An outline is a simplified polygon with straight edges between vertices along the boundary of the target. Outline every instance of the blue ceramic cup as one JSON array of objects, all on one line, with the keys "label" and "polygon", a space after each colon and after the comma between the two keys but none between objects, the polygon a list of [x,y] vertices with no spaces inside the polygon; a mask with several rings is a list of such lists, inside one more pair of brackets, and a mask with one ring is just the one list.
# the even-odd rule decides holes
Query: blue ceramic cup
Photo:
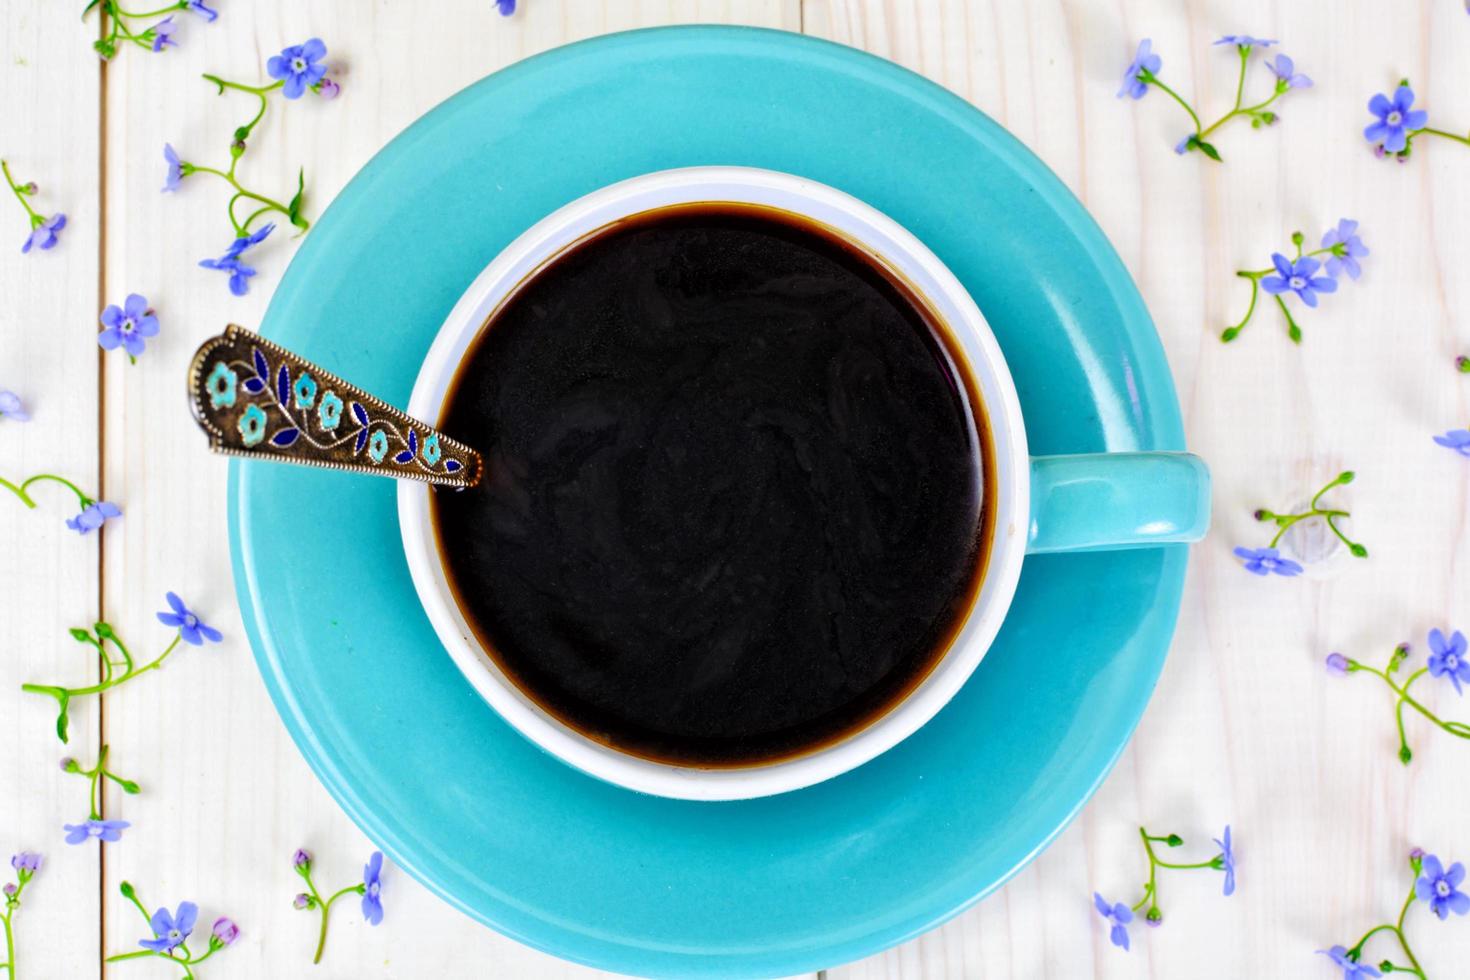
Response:
[{"label": "blue ceramic cup", "polygon": [[1001,626],[1027,554],[1146,547],[1200,540],[1209,523],[1209,475],[1201,460],[1189,454],[1156,452],[1029,457],[1023,416],[1005,359],[984,317],[959,281],[928,248],[890,218],[843,192],[798,176],[750,168],[700,167],[654,173],[617,183],[571,202],[533,226],[492,261],[450,312],[422,366],[407,410],[412,417],[437,425],[451,380],[475,336],[518,285],[566,248],[596,230],[639,213],[689,202],[735,202],[794,212],[852,242],[906,283],[947,328],[956,345],[954,369],[970,379],[979,398],[976,444],[988,443],[993,477],[986,508],[992,542],[978,595],[957,637],[928,676],[908,696],[862,730],[804,755],[741,769],[703,769],[655,762],[621,752],[563,724],[508,678],[479,645],[448,584],[429,511],[429,491],[422,483],[400,482],[398,492],[400,522],[408,563],[420,598],[442,643],[477,691],[522,734],[571,765],[604,780],[643,792],[682,799],[727,800],[769,795],[809,786],[863,764],[914,732],[943,707],[977,668]]}]

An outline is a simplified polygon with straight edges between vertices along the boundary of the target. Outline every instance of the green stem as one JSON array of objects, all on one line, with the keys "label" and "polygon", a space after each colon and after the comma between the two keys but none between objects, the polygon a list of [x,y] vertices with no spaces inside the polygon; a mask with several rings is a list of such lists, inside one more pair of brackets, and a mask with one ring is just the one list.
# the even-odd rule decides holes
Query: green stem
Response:
[{"label": "green stem", "polygon": [[1251,296],[1247,311],[1241,321],[1222,332],[1221,338],[1222,342],[1231,342],[1249,322],[1255,310],[1260,290],[1259,280],[1268,273],[1264,272],[1255,273],[1244,271],[1238,271],[1236,275],[1248,279],[1251,283]]},{"label": "green stem", "polygon": [[187,2],[178,2],[156,10],[140,12],[133,12],[124,10],[115,4],[107,4],[115,17],[123,17],[136,19],[156,17],[173,11],[187,9]]},{"label": "green stem", "polygon": [[33,228],[45,221],[30,205],[26,195],[12,177],[7,161],[0,159],[0,168],[10,188],[27,213],[31,224]]},{"label": "green stem", "polygon": [[1301,330],[1293,318],[1281,294],[1275,294],[1274,298],[1287,322],[1288,326],[1288,336],[1295,343],[1300,343],[1302,338]]},{"label": "green stem", "polygon": [[355,892],[361,894],[363,886],[359,885],[348,886],[338,891],[328,898],[323,900],[307,874],[305,879],[313,897],[321,908],[322,913],[318,945],[315,952],[313,963],[319,964],[323,955],[328,931],[329,912],[332,904],[341,897],[347,894]]},{"label": "green stem", "polygon": [[1462,136],[1441,130],[1427,127],[1422,129],[1414,131],[1413,135],[1428,134],[1437,136],[1459,142],[1466,145],[1470,145],[1470,137]]},{"label": "green stem", "polygon": [[[246,237],[250,221],[261,214],[270,211],[276,211],[290,218],[290,213],[288,207],[275,200],[256,193],[243,187],[231,172],[228,173],[215,168],[195,165],[192,171],[212,174],[225,180],[237,191],[227,206],[229,217],[238,237]],[[254,214],[242,225],[234,219],[233,209],[235,202],[242,197],[266,205]]]},{"label": "green stem", "polygon": [[51,474],[39,474],[27,479],[18,485],[0,477],[0,486],[11,491],[30,509],[34,509],[37,505],[27,492],[28,488],[36,482],[45,481],[55,482],[63,485],[70,489],[78,497],[80,506],[84,508],[95,502],[75,484],[65,478]]},{"label": "green stem", "polygon": [[3,921],[6,944],[6,961],[0,965],[6,969],[9,977],[13,980],[16,976],[16,957],[11,918],[14,909],[7,908],[5,914],[0,917],[0,921]]},{"label": "green stem", "polygon": [[1426,672],[1426,668],[1414,673],[1402,687],[1394,683],[1387,673],[1369,665],[1355,662],[1352,669],[1368,672],[1382,679],[1398,697],[1400,706],[1406,703],[1428,720],[1448,733],[1464,739],[1470,739],[1470,729],[1455,723],[1443,721],[1408,692],[1408,684]]},{"label": "green stem", "polygon": [[1147,84],[1152,84],[1170,96],[1187,112],[1194,123],[1196,134],[1201,132],[1202,124],[1198,115],[1188,102],[1151,72],[1144,70],[1137,76]]},{"label": "green stem", "polygon": [[[75,697],[98,693],[117,687],[146,672],[158,668],[177,646],[182,638],[181,632],[154,661],[134,670],[130,669],[117,679],[82,688],[73,689],[65,688],[60,689],[70,697]],[[43,685],[23,684],[21,689],[34,693],[48,693],[53,689]]]}]

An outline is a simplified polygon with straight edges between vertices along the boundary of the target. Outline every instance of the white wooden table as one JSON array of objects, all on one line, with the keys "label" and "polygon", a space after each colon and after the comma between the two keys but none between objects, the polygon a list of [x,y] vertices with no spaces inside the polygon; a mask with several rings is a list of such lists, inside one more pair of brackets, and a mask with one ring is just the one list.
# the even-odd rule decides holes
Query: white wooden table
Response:
[{"label": "white wooden table", "polygon": [[[1450,366],[1470,345],[1470,281],[1463,252],[1470,213],[1470,149],[1428,140],[1405,167],[1373,159],[1360,137],[1367,98],[1408,74],[1438,124],[1470,128],[1470,19],[1458,0],[1408,2],[1137,0],[529,0],[508,20],[489,1],[223,0],[214,26],[180,14],[182,46],[161,57],[130,49],[103,67],[90,50],[97,23],[77,20],[82,0],[0,0],[0,153],[71,221],[55,251],[21,257],[22,216],[8,196],[0,203],[0,384],[27,399],[34,422],[0,422],[0,477],[58,471],[124,506],[125,518],[86,538],[62,527],[72,503],[43,489],[38,512],[0,498],[0,851],[44,849],[49,860],[16,920],[22,978],[158,977],[173,971],[153,961],[101,966],[104,955],[135,949],[144,925],[116,888],[129,878],[152,906],[189,898],[242,924],[241,942],[206,968],[207,977],[583,977],[590,972],[517,945],[452,910],[404,875],[389,871],[384,925],[371,930],[347,907],[336,918],[324,966],[309,970],[316,916],[293,911],[292,849],[313,849],[325,884],[348,883],[372,848],[314,780],[271,707],[242,636],[227,557],[223,460],[208,456],[181,399],[183,370],[198,340],[230,321],[256,326],[295,246],[273,241],[248,298],[230,297],[220,274],[194,267],[225,244],[219,189],[196,184],[164,196],[162,146],[223,147],[243,103],[223,105],[199,72],[252,81],[281,46],[320,35],[345,91],[335,104],[313,99],[267,115],[248,166],[263,187],[286,187],[304,163],[314,216],[385,141],[439,101],[494,69],[570,40],[640,26],[705,20],[758,24],[821,35],[896,60],[948,86],[1012,129],[1082,198],[1116,246],[1147,298],[1175,372],[1191,445],[1215,471],[1215,531],[1194,553],[1175,647],[1139,732],[1102,789],[1058,842],[998,894],[931,934],[863,963],[831,966],[833,978],[1333,976],[1317,950],[1393,916],[1408,884],[1402,858],[1411,845],[1470,859],[1470,747],[1411,719],[1412,767],[1397,762],[1390,698],[1373,678],[1328,679],[1321,658],[1334,649],[1375,659],[1434,625],[1470,626],[1470,463],[1430,443],[1430,434],[1470,422],[1470,381]],[[50,704],[18,690],[21,681],[85,676],[90,667],[65,631],[104,616],[144,651],[168,637],[153,615],[173,588],[228,634],[222,646],[180,653],[161,675],[76,706],[71,751],[88,764],[102,740],[112,744],[114,768],[145,783],[137,798],[108,791],[106,810],[135,824],[121,845],[66,847],[59,828],[86,815],[85,782],[60,772]],[[1239,30],[1278,38],[1318,86],[1285,101],[1282,123],[1264,134],[1235,126],[1219,135],[1225,166],[1171,153],[1184,117],[1155,92],[1139,104],[1114,99],[1120,73],[1140,37],[1153,37],[1169,81],[1213,110],[1228,102],[1235,60],[1212,39]],[[1235,268],[1260,268],[1296,227],[1314,240],[1341,215],[1358,218],[1371,251],[1366,274],[1303,319],[1307,343],[1292,348],[1269,309],[1229,348],[1214,339],[1247,299]],[[1231,546],[1264,544],[1252,508],[1290,505],[1348,466],[1360,473],[1344,499],[1372,559],[1338,561],[1302,580],[1255,579],[1230,558]],[[1200,846],[1231,821],[1241,864],[1237,896],[1222,900],[1215,874],[1165,879],[1166,927],[1136,934],[1131,955],[1111,948],[1090,906],[1092,890],[1132,901],[1145,872],[1134,829],[1142,821]],[[164,331],[136,366],[96,348],[97,312],[135,290],[154,300]],[[1470,920],[1440,923],[1418,908],[1409,929],[1431,977],[1470,971]],[[1453,692],[1434,684],[1430,700],[1453,714]]]}]

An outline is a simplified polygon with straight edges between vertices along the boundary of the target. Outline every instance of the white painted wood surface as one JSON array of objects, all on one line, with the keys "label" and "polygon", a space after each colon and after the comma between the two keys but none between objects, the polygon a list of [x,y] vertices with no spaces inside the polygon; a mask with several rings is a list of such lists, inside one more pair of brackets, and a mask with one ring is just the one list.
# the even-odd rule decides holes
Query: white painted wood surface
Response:
[{"label": "white painted wood surface", "polygon": [[[1470,149],[1426,140],[1407,166],[1374,160],[1360,139],[1367,97],[1409,74],[1437,124],[1470,128],[1470,20],[1458,0],[1398,4],[1177,0],[762,0],[758,2],[530,0],[508,21],[486,0],[425,3],[224,1],[212,27],[183,14],[182,46],[158,58],[134,49],[102,69],[89,49],[97,25],[76,20],[82,3],[0,0],[0,152],[71,221],[57,250],[19,257],[23,220],[13,200],[0,200],[1,385],[25,396],[36,419],[23,426],[0,420],[0,477],[58,471],[124,505],[124,519],[83,540],[61,527],[73,504],[44,489],[37,512],[0,498],[0,787],[0,849],[43,848],[51,859],[16,920],[24,978],[163,975],[159,963],[100,964],[101,955],[133,949],[144,923],[116,892],[128,877],[152,906],[188,898],[242,923],[241,943],[209,964],[209,978],[306,977],[316,920],[291,909],[293,848],[314,849],[325,885],[350,882],[371,846],[317,785],[272,710],[242,638],[226,554],[223,463],[207,456],[182,404],[178,381],[197,341],[229,320],[255,326],[295,246],[273,240],[248,298],[237,299],[195,261],[224,247],[223,192],[202,179],[162,196],[162,143],[202,156],[224,146],[250,100],[215,96],[200,71],[251,82],[278,48],[317,34],[327,42],[344,97],[272,106],[242,167],[261,188],[287,189],[298,163],[307,167],[313,217],[375,151],[421,113],[485,73],[568,40],[644,25],[722,20],[804,30],[889,57],[948,86],[1008,126],[1083,199],[1116,246],[1149,301],[1177,379],[1192,448],[1210,460],[1216,478],[1215,533],[1194,553],[1176,645],[1138,734],[1104,787],[1059,841],[998,894],[934,932],[877,958],[829,970],[833,978],[1332,976],[1313,949],[1344,942],[1395,913],[1408,882],[1401,858],[1412,845],[1470,859],[1470,747],[1411,719],[1412,768],[1397,763],[1390,699],[1373,678],[1328,679],[1320,664],[1329,649],[1376,659],[1403,638],[1422,656],[1428,627],[1470,623],[1466,562],[1470,466],[1428,438],[1470,421],[1470,380],[1452,371],[1453,356],[1470,350],[1470,283],[1461,242],[1470,213]],[[50,708],[18,683],[89,676],[65,630],[105,614],[138,650],[168,639],[152,615],[173,588],[228,634],[220,647],[184,650],[160,675],[77,707],[72,752],[86,762],[105,736],[117,770],[144,783],[144,795],[106,805],[137,828],[105,853],[62,845],[59,825],[85,815],[85,783],[59,772]],[[383,927],[368,930],[350,909],[335,920],[322,977],[591,976],[491,933],[394,873]],[[1140,37],[1153,37],[1168,81],[1211,114],[1229,102],[1235,61],[1211,40],[1240,30],[1277,38],[1318,86],[1285,99],[1282,124],[1259,134],[1238,123],[1218,135],[1225,166],[1172,154],[1184,116],[1155,92],[1138,104],[1114,99],[1119,74]],[[1365,276],[1302,318],[1307,343],[1293,349],[1269,308],[1228,348],[1214,340],[1248,299],[1234,269],[1261,267],[1297,227],[1314,240],[1341,215],[1357,218],[1372,252]],[[1251,509],[1290,506],[1346,466],[1360,478],[1344,495],[1371,560],[1340,559],[1301,581],[1259,580],[1240,571],[1229,548],[1265,543]],[[1145,869],[1134,836],[1140,820],[1204,848],[1226,820],[1236,827],[1241,889],[1226,901],[1213,874],[1165,878],[1166,926],[1136,934],[1131,955],[1110,948],[1089,904],[1092,890],[1132,901]],[[165,331],[136,367],[94,348],[96,313],[134,290],[154,300]],[[1442,924],[1417,909],[1409,929],[1430,976],[1461,976],[1470,957],[1470,920]],[[1454,693],[1431,685],[1430,702],[1454,714]]]}]

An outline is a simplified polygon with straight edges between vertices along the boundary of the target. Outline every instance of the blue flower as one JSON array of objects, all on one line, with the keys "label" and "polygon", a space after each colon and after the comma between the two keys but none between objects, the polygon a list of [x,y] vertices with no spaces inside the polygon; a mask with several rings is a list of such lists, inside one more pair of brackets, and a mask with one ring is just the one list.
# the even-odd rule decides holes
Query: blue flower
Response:
[{"label": "blue flower", "polygon": [[167,163],[166,182],[162,189],[163,192],[171,192],[177,189],[182,178],[182,162],[171,145],[166,143],[164,149],[164,157]]},{"label": "blue flower", "polygon": [[1433,855],[1425,855],[1422,865],[1423,876],[1414,883],[1416,896],[1430,905],[1431,911],[1442,920],[1447,919],[1450,912],[1463,916],[1470,912],[1470,896],[1458,890],[1465,877],[1466,872],[1463,864],[1457,862],[1445,870],[1439,858]]},{"label": "blue flower", "polygon": [[1125,71],[1121,86],[1117,94],[1118,99],[1126,96],[1135,100],[1141,99],[1147,93],[1147,85],[1140,76],[1146,73],[1151,75],[1156,74],[1161,68],[1162,61],[1159,55],[1152,53],[1151,40],[1146,38],[1140,42],[1136,55]]},{"label": "blue flower", "polygon": [[207,6],[204,0],[187,0],[186,8],[190,11],[205,18],[207,22],[211,23],[216,20],[218,16],[218,12]]},{"label": "blue flower", "polygon": [[238,380],[238,374],[226,365],[225,361],[217,361],[206,381],[206,387],[210,394],[211,406],[216,409],[232,407],[236,403]]},{"label": "blue flower", "polygon": [[368,447],[368,453],[374,463],[381,463],[388,451],[388,439],[382,429],[372,432]]},{"label": "blue flower", "polygon": [[107,519],[121,516],[121,509],[116,505],[106,501],[97,501],[86,505],[77,516],[66,520],[66,526],[82,535],[86,535],[91,531],[101,527]]},{"label": "blue flower", "polygon": [[1176,154],[1183,155],[1190,150],[1190,141],[1195,138],[1193,134],[1187,134],[1176,145],[1174,149]]},{"label": "blue flower", "polygon": [[140,940],[140,946],[158,953],[167,953],[182,944],[192,932],[197,918],[198,909],[194,903],[185,901],[180,903],[176,912],[171,915],[167,908],[159,908],[152,917],[149,924],[156,938]]},{"label": "blue flower", "polygon": [[298,377],[292,388],[296,408],[309,409],[314,405],[318,387],[316,382],[308,373],[302,372]]},{"label": "blue flower", "polygon": [[1232,551],[1236,557],[1242,560],[1247,571],[1260,576],[1267,576],[1273,573],[1285,577],[1291,577],[1300,574],[1303,570],[1302,566],[1294,561],[1281,557],[1276,548],[1247,549],[1242,547],[1237,547]]},{"label": "blue flower", "polygon": [[364,890],[361,902],[363,916],[369,924],[375,926],[381,923],[384,913],[380,898],[381,888],[381,871],[384,857],[380,851],[374,851],[364,869]]},{"label": "blue flower", "polygon": [[1371,143],[1379,145],[1387,153],[1396,153],[1403,151],[1407,145],[1409,132],[1424,128],[1427,123],[1427,111],[1411,109],[1416,95],[1408,85],[1399,85],[1392,98],[1382,93],[1373,96],[1369,104],[1369,111],[1379,118],[1364,129],[1364,136]]},{"label": "blue flower", "polygon": [[1350,660],[1345,656],[1337,651],[1329,654],[1325,661],[1326,666],[1329,672],[1340,676],[1344,676],[1350,672],[1352,665]]},{"label": "blue flower", "polygon": [[1286,88],[1301,88],[1312,87],[1313,82],[1309,77],[1295,71],[1293,59],[1284,54],[1277,54],[1273,60],[1267,62],[1267,67]]},{"label": "blue flower", "polygon": [[1133,920],[1133,912],[1129,907],[1121,903],[1110,905],[1100,894],[1094,892],[1094,904],[1099,914],[1111,924],[1110,939],[1113,945],[1120,947],[1126,951],[1130,948],[1126,925]]},{"label": "blue flower", "polygon": [[66,843],[76,845],[94,838],[104,842],[115,842],[121,839],[122,831],[131,825],[126,821],[89,819],[78,825],[63,825],[63,829],[67,831]]},{"label": "blue flower", "polygon": [[11,861],[12,867],[16,870],[33,874],[39,871],[43,862],[43,856],[34,852],[21,852],[12,856]]},{"label": "blue flower", "polygon": [[1343,255],[1334,254],[1325,261],[1325,270],[1330,276],[1337,277],[1345,270],[1351,279],[1357,280],[1361,274],[1361,267],[1357,260],[1370,254],[1369,250],[1357,235],[1358,221],[1342,218],[1334,229],[1329,229],[1322,238],[1321,245],[1325,248],[1335,248],[1342,245]]},{"label": "blue flower", "polygon": [[173,21],[172,14],[153,26],[146,33],[151,32],[153,36],[152,50],[155,54],[170,46],[177,46],[178,42],[173,39],[173,35],[177,28]]},{"label": "blue flower", "polygon": [[421,452],[423,460],[431,467],[437,464],[442,456],[437,433],[430,433],[424,440]]},{"label": "blue flower", "polygon": [[30,417],[19,397],[14,393],[8,390],[0,390],[0,416],[18,422],[28,421]]},{"label": "blue flower", "polygon": [[516,11],[516,0],[497,0],[497,7],[500,14],[506,17],[510,16]]},{"label": "blue flower", "polygon": [[145,348],[145,339],[159,334],[159,324],[145,297],[138,294],[130,294],[121,308],[116,305],[108,305],[101,314],[100,321],[105,328],[98,336],[99,345],[105,350],[113,350],[121,345],[129,356],[135,358],[143,353]]},{"label": "blue flower", "polygon": [[335,430],[341,422],[343,403],[339,396],[329,390],[323,394],[318,407],[318,416],[322,428],[328,431]]},{"label": "blue flower", "polygon": [[1431,653],[1427,660],[1427,667],[1432,677],[1447,677],[1455,688],[1457,694],[1463,694],[1462,683],[1470,685],[1470,658],[1467,658],[1467,640],[1464,634],[1458,630],[1447,640],[1443,632],[1437,628],[1430,631],[1428,638]]},{"label": "blue flower", "polygon": [[237,428],[241,435],[243,444],[248,447],[258,444],[264,437],[266,429],[267,419],[263,410],[257,405],[252,403],[246,407],[237,422]]},{"label": "blue flower", "polygon": [[21,249],[22,253],[29,253],[33,247],[38,247],[42,250],[49,250],[57,244],[58,234],[66,225],[67,219],[64,213],[59,213],[46,219],[34,227]]},{"label": "blue flower", "polygon": [[1463,456],[1470,457],[1470,429],[1448,430],[1443,436],[1433,436],[1435,442],[1440,445],[1452,449]]},{"label": "blue flower", "polygon": [[1221,848],[1220,862],[1225,875],[1223,889],[1223,894],[1228,897],[1235,891],[1235,858],[1233,852],[1230,825],[1225,826],[1223,840],[1215,839],[1214,842]]},{"label": "blue flower", "polygon": [[1363,980],[1363,978],[1377,978],[1382,977],[1382,973],[1373,966],[1356,962],[1349,958],[1347,949],[1340,945],[1335,945],[1329,950],[1318,950],[1317,953],[1329,956],[1333,963],[1344,971],[1342,980]]},{"label": "blue flower", "polygon": [[1217,45],[1233,44],[1239,47],[1259,47],[1263,48],[1278,44],[1275,39],[1260,39],[1247,35],[1225,35],[1213,43]]},{"label": "blue flower", "polygon": [[219,259],[200,260],[199,267],[221,270],[230,273],[229,288],[234,295],[243,297],[248,291],[248,279],[256,274],[256,270],[240,261],[241,254],[263,241],[273,230],[275,224],[267,224],[259,230],[245,237],[237,237],[227,249],[224,255]]},{"label": "blue flower", "polygon": [[217,630],[203,623],[196,614],[191,611],[176,594],[170,591],[166,595],[166,599],[173,612],[160,612],[156,614],[159,621],[166,626],[178,628],[182,639],[191,645],[201,646],[205,640],[216,643],[222,641],[222,634]]},{"label": "blue flower", "polygon": [[1317,292],[1327,293],[1336,292],[1337,281],[1327,276],[1315,276],[1321,265],[1317,259],[1305,256],[1298,259],[1293,263],[1280,253],[1273,253],[1272,261],[1278,275],[1264,277],[1260,284],[1262,289],[1271,294],[1279,294],[1289,291],[1294,292],[1309,308],[1318,306]]},{"label": "blue flower", "polygon": [[270,58],[267,63],[267,71],[271,77],[284,82],[283,93],[287,99],[296,99],[325,76],[326,66],[319,63],[327,53],[326,45],[318,38],[312,38],[303,44],[284,48],[280,54]]}]

